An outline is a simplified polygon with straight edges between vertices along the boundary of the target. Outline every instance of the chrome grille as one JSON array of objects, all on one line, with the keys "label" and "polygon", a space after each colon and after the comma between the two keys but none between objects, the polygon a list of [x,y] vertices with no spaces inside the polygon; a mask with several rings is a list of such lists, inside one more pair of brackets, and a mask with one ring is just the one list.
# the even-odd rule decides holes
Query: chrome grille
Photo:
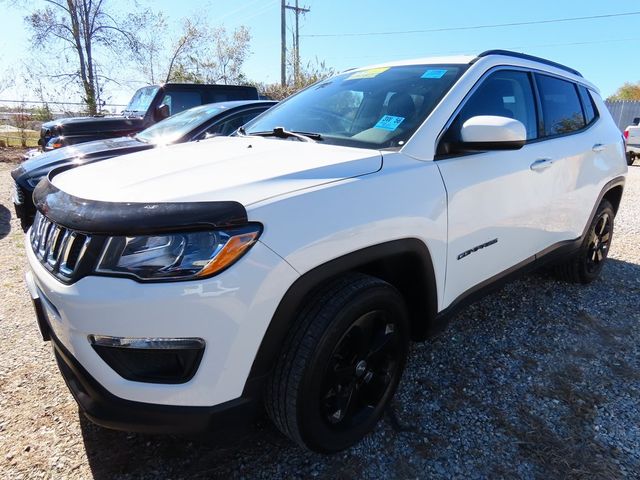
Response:
[{"label": "chrome grille", "polygon": [[13,199],[14,203],[20,205],[24,203],[24,194],[21,187],[20,187],[18,183],[14,181],[13,188]]},{"label": "chrome grille", "polygon": [[38,212],[35,218],[30,234],[30,241],[33,251],[41,264],[57,277],[68,282],[74,278],[91,242],[91,237],[85,234],[73,231],[64,227],[57,225]]}]

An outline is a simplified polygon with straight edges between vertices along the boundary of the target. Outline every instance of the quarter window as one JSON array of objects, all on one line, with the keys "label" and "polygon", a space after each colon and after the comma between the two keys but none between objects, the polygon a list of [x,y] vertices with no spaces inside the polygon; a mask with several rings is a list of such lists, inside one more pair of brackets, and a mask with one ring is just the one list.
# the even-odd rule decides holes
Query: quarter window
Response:
[{"label": "quarter window", "polygon": [[583,106],[587,124],[591,124],[597,116],[595,106],[592,98],[586,87],[579,85],[579,91]]},{"label": "quarter window", "polygon": [[570,82],[556,78],[543,75],[536,75],[539,89],[542,106],[544,123],[544,132],[545,136],[552,136],[570,133],[577,131],[585,127],[585,120],[577,90],[576,85]]}]

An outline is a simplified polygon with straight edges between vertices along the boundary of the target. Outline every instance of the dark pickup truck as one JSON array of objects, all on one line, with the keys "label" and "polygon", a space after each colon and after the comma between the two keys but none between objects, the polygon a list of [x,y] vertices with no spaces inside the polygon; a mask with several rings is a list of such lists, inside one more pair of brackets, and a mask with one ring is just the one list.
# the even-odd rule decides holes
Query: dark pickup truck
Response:
[{"label": "dark pickup truck", "polygon": [[69,145],[102,139],[126,136],[138,133],[155,123],[174,114],[199,105],[234,100],[256,100],[260,97],[255,87],[246,86],[166,83],[168,84],[143,87],[136,91],[126,108],[120,116],[103,116],[64,118],[45,123],[41,129],[39,143],[42,149],[47,151]]}]

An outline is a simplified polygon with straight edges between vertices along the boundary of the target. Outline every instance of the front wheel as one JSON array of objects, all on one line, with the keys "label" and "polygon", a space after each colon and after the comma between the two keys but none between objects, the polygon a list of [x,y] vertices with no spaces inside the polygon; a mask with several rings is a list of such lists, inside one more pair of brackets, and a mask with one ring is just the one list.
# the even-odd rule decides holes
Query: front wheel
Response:
[{"label": "front wheel", "polygon": [[613,234],[615,212],[609,201],[603,200],[599,206],[587,232],[580,249],[565,262],[557,267],[557,272],[562,279],[578,283],[589,284],[599,276],[607,258]]},{"label": "front wheel", "polygon": [[377,278],[355,273],[338,279],[319,292],[309,301],[285,343],[283,351],[268,382],[265,403],[270,418],[283,433],[302,446],[315,451],[328,453],[342,450],[359,441],[374,427],[394,393],[405,365],[409,339],[409,323],[403,298],[393,286]]}]

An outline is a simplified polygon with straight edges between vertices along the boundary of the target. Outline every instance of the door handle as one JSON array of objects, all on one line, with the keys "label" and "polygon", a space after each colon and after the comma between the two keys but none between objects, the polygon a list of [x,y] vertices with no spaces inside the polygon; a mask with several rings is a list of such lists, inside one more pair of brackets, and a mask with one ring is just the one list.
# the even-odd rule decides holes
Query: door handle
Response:
[{"label": "door handle", "polygon": [[553,160],[548,158],[542,158],[544,159],[539,159],[535,161],[530,165],[530,169],[533,171],[540,171],[544,170],[548,168],[553,164]]},{"label": "door handle", "polygon": [[592,150],[597,153],[602,151],[605,150],[606,146],[603,144],[598,143],[594,145],[593,144]]}]

